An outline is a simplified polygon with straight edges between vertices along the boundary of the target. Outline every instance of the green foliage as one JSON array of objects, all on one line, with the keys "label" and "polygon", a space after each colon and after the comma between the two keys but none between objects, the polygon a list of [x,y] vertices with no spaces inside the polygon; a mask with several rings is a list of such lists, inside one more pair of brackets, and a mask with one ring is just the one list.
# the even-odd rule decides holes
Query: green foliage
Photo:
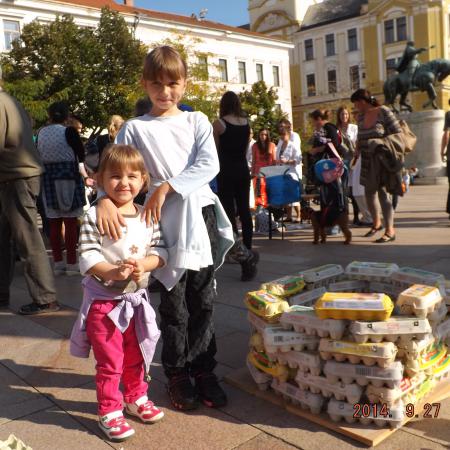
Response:
[{"label": "green foliage", "polygon": [[197,49],[198,45],[202,43],[201,39],[192,37],[187,33],[173,32],[172,36],[154,44],[154,47],[161,45],[167,45],[175,48],[188,63],[188,81],[186,91],[182,101],[197,111],[200,111],[207,115],[210,121],[212,121],[217,118],[220,100],[226,89],[217,85],[219,80],[210,74],[210,69],[214,67],[208,60],[212,58],[212,53],[202,52]]},{"label": "green foliage", "polygon": [[260,81],[253,84],[251,90],[238,93],[244,110],[249,116],[255,137],[261,129],[266,128],[270,131],[272,140],[278,140],[278,130],[277,125],[280,120],[288,115],[282,111],[277,105],[278,96],[275,87],[268,88],[264,81]]},{"label": "green foliage", "polygon": [[14,41],[12,51],[3,58],[5,89],[21,101],[32,116],[38,127],[46,122],[46,110],[53,101],[66,100],[74,113],[81,116],[85,126],[97,132],[104,127],[110,115],[119,114],[128,117],[133,109],[135,100],[142,95],[139,83],[143,59],[147,51],[140,41],[135,39],[120,14],[103,7],[98,25],[95,29],[77,26],[70,15],[63,15],[50,24],[41,24],[35,21],[25,26],[19,40]]}]

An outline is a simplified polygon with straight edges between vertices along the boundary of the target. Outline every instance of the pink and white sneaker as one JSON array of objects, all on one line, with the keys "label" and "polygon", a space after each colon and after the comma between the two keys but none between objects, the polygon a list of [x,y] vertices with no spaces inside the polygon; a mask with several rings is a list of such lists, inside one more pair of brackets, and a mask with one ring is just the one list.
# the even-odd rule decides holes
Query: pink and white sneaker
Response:
[{"label": "pink and white sneaker", "polygon": [[122,411],[115,411],[99,417],[99,427],[111,441],[123,441],[129,438],[134,435],[135,431],[126,421],[123,415]]},{"label": "pink and white sneaker", "polygon": [[133,403],[125,403],[126,408],[125,409],[126,413],[138,417],[145,423],[154,423],[160,421],[164,416],[164,412],[154,405],[152,401],[149,400],[147,396],[143,396],[137,400]]}]

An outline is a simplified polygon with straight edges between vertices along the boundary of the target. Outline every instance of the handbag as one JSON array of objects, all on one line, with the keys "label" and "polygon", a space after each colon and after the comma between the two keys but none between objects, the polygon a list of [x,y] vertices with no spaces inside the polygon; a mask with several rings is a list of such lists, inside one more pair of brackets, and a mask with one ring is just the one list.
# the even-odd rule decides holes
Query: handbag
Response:
[{"label": "handbag", "polygon": [[288,173],[290,169],[288,168],[280,175],[271,176],[266,178],[266,186],[268,202],[271,206],[281,206],[300,201],[300,184],[298,180]]},{"label": "handbag", "polygon": [[417,138],[415,134],[412,132],[407,123],[405,120],[401,119],[400,121],[399,119],[399,124],[402,130],[404,147],[404,152],[405,154],[409,153],[413,151],[417,142]]},{"label": "handbag", "polygon": [[315,175],[318,180],[323,183],[327,184],[335,181],[343,175],[345,170],[345,166],[344,162],[334,147],[333,143],[330,142],[326,144],[335,157],[330,158],[322,159],[315,163],[314,168]]}]

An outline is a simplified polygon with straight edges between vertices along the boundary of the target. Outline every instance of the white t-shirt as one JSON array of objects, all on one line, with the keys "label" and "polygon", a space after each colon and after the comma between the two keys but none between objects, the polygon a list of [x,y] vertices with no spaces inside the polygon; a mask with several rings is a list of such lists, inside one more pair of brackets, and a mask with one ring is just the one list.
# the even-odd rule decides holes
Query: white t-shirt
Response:
[{"label": "white t-shirt", "polygon": [[276,151],[276,159],[277,161],[282,158],[286,160],[292,160],[296,161],[296,166],[290,166],[290,173],[295,172],[301,182],[302,178],[302,156],[295,144],[291,141],[288,142],[286,148],[282,151],[283,141],[279,140]]}]

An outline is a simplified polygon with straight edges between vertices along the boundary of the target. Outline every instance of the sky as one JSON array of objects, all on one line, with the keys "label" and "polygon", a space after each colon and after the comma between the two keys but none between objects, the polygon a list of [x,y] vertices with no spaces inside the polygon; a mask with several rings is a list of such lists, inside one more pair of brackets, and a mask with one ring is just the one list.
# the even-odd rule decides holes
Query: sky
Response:
[{"label": "sky", "polygon": [[237,26],[249,23],[248,6],[248,0],[134,0],[135,6],[165,12],[180,14],[189,16],[193,13],[198,14],[202,8],[208,9],[206,19],[230,25]]}]

